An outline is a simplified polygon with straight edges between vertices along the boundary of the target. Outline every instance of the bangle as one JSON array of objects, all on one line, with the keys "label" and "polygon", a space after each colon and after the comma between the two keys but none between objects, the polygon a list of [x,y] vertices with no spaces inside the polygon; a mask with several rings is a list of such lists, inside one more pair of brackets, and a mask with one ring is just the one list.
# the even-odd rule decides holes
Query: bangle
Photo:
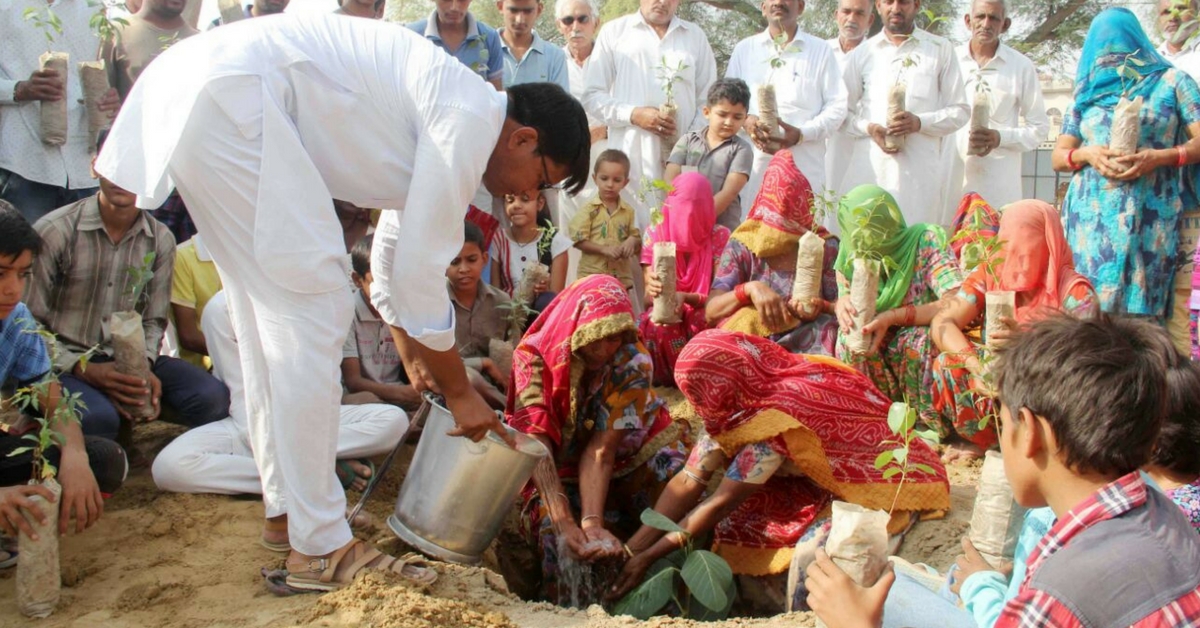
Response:
[{"label": "bangle", "polygon": [[707,294],[700,293],[696,293],[698,298],[697,307],[702,308],[706,306],[707,300]]},{"label": "bangle", "polygon": [[1177,168],[1181,168],[1187,165],[1187,152],[1183,145],[1177,145],[1175,148],[1177,152],[1178,156],[1176,164],[1175,164]]},{"label": "bangle", "polygon": [[595,519],[601,521],[601,524],[603,524],[602,517],[599,515],[592,514],[594,515],[586,515],[580,519],[580,526],[581,526],[590,519]]},{"label": "bangle", "polygon": [[691,537],[691,534],[686,531],[676,531],[676,542],[681,550],[682,549],[685,548],[687,544]]},{"label": "bangle", "polygon": [[628,558],[633,558],[634,554],[633,550],[626,544],[622,544],[622,548],[624,552]]},{"label": "bangle", "polygon": [[746,291],[745,284],[743,283],[736,286],[734,290],[734,294],[738,303],[743,306],[750,304],[752,300]]},{"label": "bangle", "polygon": [[684,475],[702,486],[707,485],[706,481],[698,475],[689,470],[685,467],[683,470]]},{"label": "bangle", "polygon": [[1081,165],[1077,164],[1073,161],[1073,154],[1077,149],[1072,148],[1068,151],[1066,159],[1069,169],[1073,171],[1079,171],[1082,167]]},{"label": "bangle", "polygon": [[912,304],[904,306],[904,326],[911,326],[915,321],[916,308]]}]

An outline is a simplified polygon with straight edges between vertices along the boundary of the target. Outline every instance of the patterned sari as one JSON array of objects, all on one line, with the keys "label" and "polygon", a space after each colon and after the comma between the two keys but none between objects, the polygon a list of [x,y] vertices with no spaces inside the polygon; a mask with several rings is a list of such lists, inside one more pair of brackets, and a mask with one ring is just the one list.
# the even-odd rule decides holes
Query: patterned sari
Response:
[{"label": "patterned sari", "polygon": [[[558,295],[532,325],[514,352],[513,384],[509,389],[507,423],[520,432],[547,436],[563,487],[578,517],[579,507],[579,459],[594,434],[613,429],[626,433],[618,447],[604,515],[605,526],[619,536],[631,534],[637,527],[641,511],[654,503],[665,484],[683,464],[688,450],[686,423],[672,421],[662,400],[653,393],[651,360],[636,335],[631,303],[622,283],[608,275],[593,275],[576,282]],[[540,549],[544,596],[558,602],[558,542],[548,511],[531,482],[522,494],[521,531],[527,543]],[[607,367],[589,374],[577,352],[590,343],[618,335],[626,340]]]},{"label": "patterned sari", "polygon": [[935,452],[917,438],[909,453],[910,462],[930,465],[936,474],[911,473],[897,495],[899,475],[887,480],[873,464],[891,435],[886,418],[891,404],[865,376],[833,358],[791,354],[775,344],[755,336],[711,329],[694,337],[679,357],[676,374],[681,390],[703,420],[707,437],[720,448],[709,447],[699,455],[722,454],[729,462],[726,478],[763,486],[716,526],[714,550],[729,562],[735,573],[749,575],[779,574],[788,569],[796,543],[835,498],[884,511],[895,505],[894,525],[904,526],[912,512],[949,509],[949,488],[944,469]]}]

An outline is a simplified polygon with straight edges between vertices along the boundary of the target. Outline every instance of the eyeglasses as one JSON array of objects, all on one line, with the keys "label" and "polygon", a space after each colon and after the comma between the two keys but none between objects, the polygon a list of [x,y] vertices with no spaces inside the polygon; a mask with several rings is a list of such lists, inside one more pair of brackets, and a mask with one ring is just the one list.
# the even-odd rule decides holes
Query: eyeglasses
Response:
[{"label": "eyeglasses", "polygon": [[559,184],[555,183],[551,183],[552,179],[548,169],[545,156],[541,154],[541,161],[543,166],[544,176],[543,183],[539,184],[538,189],[540,191],[544,191],[554,189],[559,189]]},{"label": "eyeglasses", "polygon": [[591,16],[586,14],[573,16],[564,16],[558,20],[566,27],[571,27],[577,20],[581,26],[582,25],[586,24],[591,20]]}]

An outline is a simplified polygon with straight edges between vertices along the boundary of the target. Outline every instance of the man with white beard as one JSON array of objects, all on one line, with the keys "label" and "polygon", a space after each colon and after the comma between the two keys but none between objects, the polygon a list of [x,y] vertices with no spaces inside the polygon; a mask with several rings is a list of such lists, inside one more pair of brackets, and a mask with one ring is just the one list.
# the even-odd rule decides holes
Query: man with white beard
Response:
[{"label": "man with white beard", "polygon": [[[869,139],[865,137],[856,137],[843,126],[828,139],[826,149],[826,187],[839,196],[843,195],[850,189],[858,185],[874,181],[867,156],[869,148]],[[844,62],[847,55],[866,40],[874,20],[874,12],[869,0],[839,0],[835,13],[839,36],[826,41],[833,50],[840,72],[844,75]],[[835,215],[826,218],[826,226],[836,233],[839,232]]]}]

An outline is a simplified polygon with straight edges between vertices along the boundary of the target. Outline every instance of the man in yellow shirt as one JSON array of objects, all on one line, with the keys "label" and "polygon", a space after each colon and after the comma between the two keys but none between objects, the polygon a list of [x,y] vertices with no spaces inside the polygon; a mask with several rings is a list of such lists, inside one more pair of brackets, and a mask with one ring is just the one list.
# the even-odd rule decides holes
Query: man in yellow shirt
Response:
[{"label": "man in yellow shirt", "polygon": [[204,336],[200,328],[201,317],[209,299],[223,288],[215,265],[199,234],[177,247],[174,266],[170,301],[173,321],[177,332],[180,348],[180,358],[209,370],[212,366]]}]

